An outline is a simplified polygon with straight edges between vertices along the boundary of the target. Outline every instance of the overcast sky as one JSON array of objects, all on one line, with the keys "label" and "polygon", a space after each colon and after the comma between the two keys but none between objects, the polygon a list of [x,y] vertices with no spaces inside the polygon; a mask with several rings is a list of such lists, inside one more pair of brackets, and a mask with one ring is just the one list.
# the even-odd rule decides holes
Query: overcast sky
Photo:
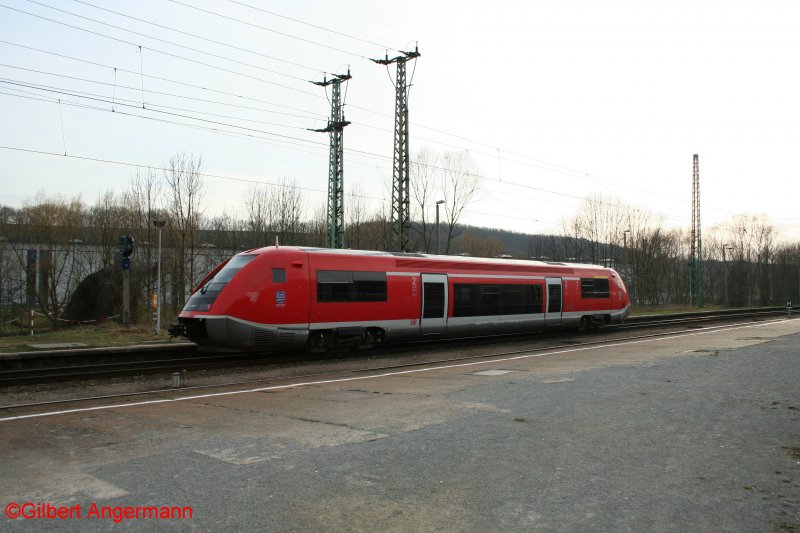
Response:
[{"label": "overcast sky", "polygon": [[124,191],[138,165],[160,167],[179,151],[201,157],[207,177],[207,214],[243,215],[242,199],[252,182],[276,183],[286,179],[302,187],[308,213],[325,204],[328,167],[328,135],[305,130],[324,127],[330,108],[323,89],[307,82],[350,69],[353,77],[346,87],[345,191],[357,184],[374,209],[390,195],[394,93],[390,71],[368,60],[419,46],[420,59],[409,65],[411,150],[469,150],[483,177],[480,198],[465,211],[464,223],[529,232],[555,233],[587,194],[615,197],[664,217],[668,226],[690,227],[692,154],[699,153],[703,225],[706,230],[740,213],[767,214],[785,237],[800,239],[800,219],[797,153],[800,146],[800,83],[797,65],[800,48],[800,1],[498,1],[355,1],[329,2],[245,0],[42,1],[0,0],[0,204],[16,207],[39,192],[81,195],[90,205],[104,190]]}]

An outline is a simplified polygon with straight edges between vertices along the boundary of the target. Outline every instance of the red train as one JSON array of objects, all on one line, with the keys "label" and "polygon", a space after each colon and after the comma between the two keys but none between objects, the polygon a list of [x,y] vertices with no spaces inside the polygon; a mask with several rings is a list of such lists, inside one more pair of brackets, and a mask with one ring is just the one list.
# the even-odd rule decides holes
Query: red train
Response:
[{"label": "red train", "polygon": [[171,333],[183,335],[201,345],[255,351],[263,351],[304,346],[313,351],[345,345],[367,347],[387,341],[438,336],[463,336],[534,331],[550,327],[587,327],[624,321],[630,310],[630,301],[622,280],[614,270],[596,266],[549,262],[434,256],[415,254],[289,247],[267,247],[240,253],[217,267],[194,290]]}]

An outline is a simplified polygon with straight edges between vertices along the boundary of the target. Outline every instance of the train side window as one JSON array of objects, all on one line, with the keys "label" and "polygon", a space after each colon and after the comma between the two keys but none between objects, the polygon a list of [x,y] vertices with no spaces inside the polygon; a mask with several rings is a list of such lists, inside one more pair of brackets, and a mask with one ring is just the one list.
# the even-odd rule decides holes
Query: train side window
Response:
[{"label": "train side window", "polygon": [[385,272],[321,271],[317,272],[317,301],[322,302],[386,302],[388,293],[386,276]]},{"label": "train side window", "polygon": [[353,288],[352,272],[346,271],[317,271],[317,300],[320,302],[348,302],[353,300],[352,292]]},{"label": "train side window", "polygon": [[274,284],[281,283],[286,283],[286,268],[272,268],[272,280]]},{"label": "train side window", "polygon": [[542,297],[543,293],[541,285],[531,285],[532,293],[531,298],[533,305],[531,312],[535,314],[542,313],[543,308],[542,301]]},{"label": "train side window", "polygon": [[483,315],[490,316],[503,314],[501,307],[500,296],[500,291],[498,285],[481,285],[480,306],[480,314]]},{"label": "train side window", "polygon": [[610,286],[608,278],[581,278],[581,298],[606,298],[610,297]]},{"label": "train side window", "polygon": [[491,285],[475,284],[454,284],[453,296],[454,304],[453,313],[454,317],[509,315],[534,314],[542,312],[542,285],[514,284]]},{"label": "train side window", "polygon": [[385,272],[353,272],[355,302],[356,301],[383,302],[387,301],[387,281]]}]

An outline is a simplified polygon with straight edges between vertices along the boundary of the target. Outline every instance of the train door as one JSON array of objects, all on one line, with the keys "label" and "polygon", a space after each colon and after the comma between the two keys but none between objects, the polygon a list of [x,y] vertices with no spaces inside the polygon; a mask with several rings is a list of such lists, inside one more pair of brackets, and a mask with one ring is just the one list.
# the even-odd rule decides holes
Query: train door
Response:
[{"label": "train door", "polygon": [[447,315],[448,305],[447,276],[440,274],[422,274],[422,305],[420,325],[422,334],[440,334],[445,332],[447,328]]},{"label": "train door", "polygon": [[546,283],[547,289],[546,293],[547,299],[545,317],[545,325],[560,325],[562,322],[562,278],[546,278]]}]

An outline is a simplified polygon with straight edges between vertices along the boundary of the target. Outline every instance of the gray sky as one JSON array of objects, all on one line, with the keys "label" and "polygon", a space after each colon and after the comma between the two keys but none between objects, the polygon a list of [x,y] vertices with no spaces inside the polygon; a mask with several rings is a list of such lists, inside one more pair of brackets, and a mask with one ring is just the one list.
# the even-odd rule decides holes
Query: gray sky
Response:
[{"label": "gray sky", "polygon": [[[0,146],[0,203],[16,207],[42,190],[48,193],[79,194],[91,204],[103,190],[124,190],[137,167],[94,162],[79,157],[160,167],[178,151],[202,156],[204,171],[220,177],[208,178],[207,214],[242,215],[242,197],[254,181],[274,184],[285,178],[302,187],[308,212],[324,205],[327,185],[328,136],[304,129],[323,127],[330,110],[324,90],[307,82],[350,67],[353,78],[346,88],[345,172],[346,190],[357,184],[373,208],[390,195],[394,90],[387,69],[367,60],[418,46],[423,57],[410,66],[411,149],[468,150],[484,176],[480,198],[466,210],[463,222],[528,232],[555,232],[588,193],[612,196],[664,216],[668,226],[690,226],[692,154],[700,154],[702,217],[706,230],[738,213],[767,214],[785,237],[800,239],[796,153],[800,142],[800,113],[797,59],[800,48],[800,3],[789,1],[509,1],[490,4],[467,1],[345,2],[199,0],[190,4],[218,15],[166,0],[122,1],[0,0]],[[143,20],[138,21],[93,7],[89,3]],[[15,149],[39,151],[75,157],[44,155]]]}]

